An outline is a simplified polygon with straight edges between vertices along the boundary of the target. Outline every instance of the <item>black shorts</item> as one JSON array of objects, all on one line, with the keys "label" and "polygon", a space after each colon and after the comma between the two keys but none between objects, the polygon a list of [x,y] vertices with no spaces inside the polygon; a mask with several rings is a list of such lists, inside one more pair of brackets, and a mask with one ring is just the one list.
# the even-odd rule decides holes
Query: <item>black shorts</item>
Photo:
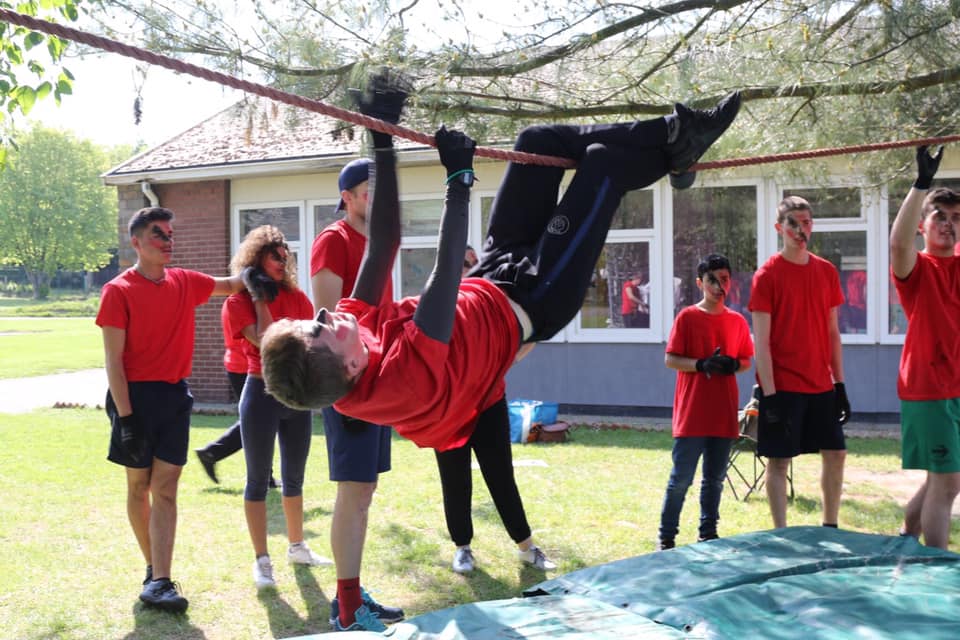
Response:
[{"label": "black shorts", "polygon": [[108,460],[117,464],[134,468],[149,468],[154,457],[180,467],[186,465],[189,440],[189,432],[191,413],[194,400],[186,380],[177,383],[155,382],[129,382],[128,386],[131,405],[134,414],[147,434],[147,455],[144,462],[138,462],[129,456],[120,443],[119,424],[116,406],[109,390],[106,396],[105,409],[112,426]]},{"label": "black shorts", "polygon": [[778,391],[776,395],[786,410],[786,427],[782,423],[772,426],[768,425],[765,420],[765,397],[760,398],[758,429],[758,455],[771,458],[789,458],[806,453],[814,453],[824,450],[846,450],[845,438],[842,426],[837,419],[834,390],[822,393],[812,394]]}]

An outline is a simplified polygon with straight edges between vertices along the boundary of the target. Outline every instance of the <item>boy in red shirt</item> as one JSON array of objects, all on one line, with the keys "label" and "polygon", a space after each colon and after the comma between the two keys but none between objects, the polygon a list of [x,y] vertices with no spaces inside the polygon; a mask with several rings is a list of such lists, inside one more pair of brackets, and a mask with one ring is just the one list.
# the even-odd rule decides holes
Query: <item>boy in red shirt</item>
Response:
[{"label": "boy in red shirt", "polygon": [[[447,172],[447,191],[438,240],[437,261],[421,296],[377,306],[401,238],[395,157],[390,136],[374,132],[375,171],[371,191],[368,249],[351,299],[340,301],[336,311],[320,310],[315,322],[277,323],[264,338],[262,354],[269,391],[291,406],[322,406],[333,403],[340,412],[378,424],[388,424],[419,445],[444,450],[463,445],[470,438],[481,412],[498,406],[507,421],[505,404],[497,404],[505,389],[504,377],[522,345],[550,338],[578,314],[614,214],[625,192],[648,185],[670,173],[688,187],[682,176],[733,121],[739,107],[739,94],[732,94],[711,111],[694,111],[680,104],[670,117],[621,124],[582,126],[553,125],[529,127],[520,134],[515,148],[521,151],[570,158],[579,166],[558,205],[563,168],[510,163],[495,199],[479,265],[461,283],[461,270],[466,242],[474,142],[464,134],[441,127],[435,138],[441,161]],[[376,95],[366,109],[376,115],[382,103]]]},{"label": "boy in red shirt", "polygon": [[727,257],[712,253],[698,264],[696,285],[703,293],[701,301],[682,310],[674,322],[666,348],[665,366],[678,371],[674,398],[672,467],[663,502],[657,549],[669,549],[674,547],[685,496],[692,481],[701,455],[703,463],[700,497],[700,520],[698,541],[716,539],[719,508],[731,444],[739,436],[738,413],[738,387],[734,373],[748,366],[754,349],[745,317],[725,307],[725,297],[731,282],[731,269]]},{"label": "boy in red shirt", "polygon": [[[927,471],[926,480],[906,506],[903,533],[918,537],[922,534],[926,545],[947,549],[949,541],[952,505],[960,490],[960,369],[960,262],[953,252],[960,230],[960,193],[942,187],[928,191],[942,157],[942,149],[932,157],[925,146],[917,150],[918,177],[899,210],[890,233],[891,271],[908,323],[898,376],[898,394],[901,400],[902,448],[902,466],[906,469],[923,469]],[[914,242],[918,228],[924,239],[924,251],[918,252]]]},{"label": "boy in red shirt", "polygon": [[136,212],[128,223],[131,243],[138,256],[136,264],[104,285],[96,323],[102,328],[109,388],[105,408],[112,425],[108,460],[126,467],[128,519],[148,567],[140,598],[146,605],[177,612],[185,611],[188,604],[170,578],[177,514],[176,500],[179,477],[187,458],[188,434],[193,401],[186,379],[191,373],[194,339],[194,309],[214,295],[225,296],[244,288],[241,276],[218,278],[181,268],[167,268],[173,253],[173,211],[159,207],[147,207]]},{"label": "boy in red shirt", "polygon": [[775,528],[786,527],[786,479],[791,459],[798,454],[820,452],[822,459],[821,482],[824,526],[837,527],[846,451],[842,425],[849,419],[850,409],[845,390],[838,310],[843,301],[838,272],[831,263],[809,252],[807,246],[813,223],[811,205],[803,198],[791,195],[779,203],[775,227],[783,242],[783,249],[758,269],[754,276],[749,304],[755,338],[757,378],[763,392],[760,402],[758,428],[758,453],[768,458],[766,489]]}]

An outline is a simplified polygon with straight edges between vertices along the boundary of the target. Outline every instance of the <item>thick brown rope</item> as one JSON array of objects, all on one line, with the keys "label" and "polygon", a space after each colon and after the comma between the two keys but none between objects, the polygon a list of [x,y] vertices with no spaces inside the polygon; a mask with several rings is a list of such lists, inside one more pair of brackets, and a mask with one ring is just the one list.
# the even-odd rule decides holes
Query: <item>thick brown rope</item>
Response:
[{"label": "thick brown rope", "polygon": [[[306,98],[240,79],[113,40],[8,10],[0,8],[0,20],[132,58],[244,91],[325,115],[360,126],[435,147],[434,137],[414,130],[389,123],[315,100]],[[940,144],[960,141],[960,135],[947,136],[857,145],[697,163],[690,170],[706,170],[790,161],[916,146]],[[572,159],[478,146],[475,155],[506,161],[574,169],[576,164]]]}]

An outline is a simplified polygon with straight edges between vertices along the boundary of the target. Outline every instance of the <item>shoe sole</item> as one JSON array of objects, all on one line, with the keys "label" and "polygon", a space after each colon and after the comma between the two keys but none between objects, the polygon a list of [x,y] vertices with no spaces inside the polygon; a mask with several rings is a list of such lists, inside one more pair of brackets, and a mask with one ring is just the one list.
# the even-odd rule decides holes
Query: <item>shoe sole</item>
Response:
[{"label": "shoe sole", "polygon": [[146,606],[174,613],[182,613],[186,611],[188,607],[188,603],[185,599],[183,603],[157,602],[152,602],[141,597],[140,599]]}]

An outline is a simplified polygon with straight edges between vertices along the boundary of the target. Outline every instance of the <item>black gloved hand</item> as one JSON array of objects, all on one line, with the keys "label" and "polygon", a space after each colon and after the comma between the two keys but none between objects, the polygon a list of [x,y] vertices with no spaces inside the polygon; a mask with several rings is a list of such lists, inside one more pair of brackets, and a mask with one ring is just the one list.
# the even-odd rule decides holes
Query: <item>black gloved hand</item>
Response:
[{"label": "black gloved hand", "polygon": [[918,170],[918,176],[914,184],[915,189],[928,190],[937,171],[943,155],[943,146],[940,145],[936,154],[931,157],[928,146],[924,145],[917,148],[916,155]]},{"label": "black gloved hand", "polygon": [[271,278],[261,269],[252,267],[246,267],[241,274],[242,279],[245,286],[253,301],[263,300],[269,303],[273,301],[277,296],[279,292],[279,284]]},{"label": "black gloved hand", "polygon": [[786,407],[782,405],[781,397],[776,393],[763,396],[760,403],[761,412],[765,422],[768,426],[777,427],[788,428],[787,420],[788,416]]},{"label": "black gloved hand", "polygon": [[845,384],[841,382],[837,382],[834,386],[835,396],[835,407],[838,422],[842,425],[848,423],[851,413],[851,409],[845,388]]},{"label": "black gloved hand", "polygon": [[395,125],[399,122],[407,97],[413,88],[409,78],[399,72],[387,68],[383,68],[369,77],[367,87],[365,91],[354,89],[348,89],[359,111],[363,114]]},{"label": "black gloved hand", "polygon": [[462,180],[468,186],[472,185],[473,171],[473,159],[476,146],[476,142],[461,131],[455,130],[448,130],[442,124],[435,134],[435,140],[441,161],[447,172],[448,180],[456,176],[469,174],[470,180]]},{"label": "black gloved hand", "polygon": [[123,449],[135,460],[140,462],[147,452],[147,441],[145,431],[139,421],[135,417],[133,413],[127,416],[118,417],[120,439],[120,443]]},{"label": "black gloved hand", "polygon": [[717,371],[719,373],[725,375],[733,375],[739,370],[740,366],[739,360],[729,355],[715,355],[710,358],[713,362],[713,366]]}]

